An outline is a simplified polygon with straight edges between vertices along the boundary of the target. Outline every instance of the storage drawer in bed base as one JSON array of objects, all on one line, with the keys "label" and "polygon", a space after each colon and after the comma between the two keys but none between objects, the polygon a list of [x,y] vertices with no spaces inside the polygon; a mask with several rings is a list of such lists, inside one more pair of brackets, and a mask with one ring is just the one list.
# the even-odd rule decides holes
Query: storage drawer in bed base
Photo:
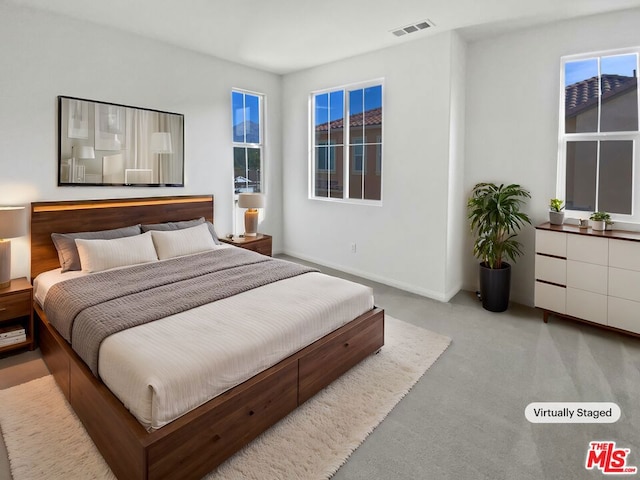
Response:
[{"label": "storage drawer in bed base", "polygon": [[379,349],[384,344],[384,322],[368,322],[364,320],[352,322],[346,330],[340,330],[329,335],[309,347],[310,351],[299,359],[299,383],[298,398],[300,405],[306,401],[372,353]]}]

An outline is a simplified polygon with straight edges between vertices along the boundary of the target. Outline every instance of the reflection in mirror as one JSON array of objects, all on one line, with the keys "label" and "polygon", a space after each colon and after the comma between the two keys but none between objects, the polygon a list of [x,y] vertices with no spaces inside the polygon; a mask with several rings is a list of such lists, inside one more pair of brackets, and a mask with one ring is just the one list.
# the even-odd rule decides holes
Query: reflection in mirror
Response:
[{"label": "reflection in mirror", "polygon": [[117,185],[184,186],[184,116],[179,114],[60,96],[58,106],[59,126],[58,185]]}]

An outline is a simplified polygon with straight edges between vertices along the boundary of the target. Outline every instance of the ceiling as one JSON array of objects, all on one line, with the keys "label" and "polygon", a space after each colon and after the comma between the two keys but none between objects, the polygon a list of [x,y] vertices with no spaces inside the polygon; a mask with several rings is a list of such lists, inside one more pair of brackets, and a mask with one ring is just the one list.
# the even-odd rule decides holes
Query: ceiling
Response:
[{"label": "ceiling", "polygon": [[[325,0],[317,2],[306,0],[18,0],[6,0],[13,4],[47,10],[97,24],[113,27],[178,46],[278,74],[285,74],[450,30],[459,30],[465,39],[472,40],[500,34],[515,29],[575,17],[636,7],[640,7],[640,0]],[[429,19],[433,27],[400,37],[394,36],[390,31]]]}]

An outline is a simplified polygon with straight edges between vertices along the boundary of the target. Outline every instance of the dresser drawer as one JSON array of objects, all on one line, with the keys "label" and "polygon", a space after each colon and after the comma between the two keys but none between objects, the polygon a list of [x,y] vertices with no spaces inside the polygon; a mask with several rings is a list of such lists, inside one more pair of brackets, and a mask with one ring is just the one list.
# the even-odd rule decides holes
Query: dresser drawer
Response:
[{"label": "dresser drawer", "polygon": [[596,323],[607,325],[607,296],[573,288],[567,287],[567,295],[566,314]]},{"label": "dresser drawer", "polygon": [[629,300],[612,297],[609,297],[608,302],[608,325],[614,327],[629,331],[636,333],[640,333],[640,303]]},{"label": "dresser drawer", "polygon": [[534,295],[535,293],[535,306],[541,308],[562,314],[566,314],[566,288],[536,281]]},{"label": "dresser drawer", "polygon": [[608,239],[604,238],[592,237],[585,235],[568,235],[567,244],[567,258],[573,260],[601,265],[608,265]]},{"label": "dresser drawer", "polygon": [[567,234],[563,233],[537,229],[536,232],[535,248],[537,253],[541,253],[561,257],[566,257],[567,249]]},{"label": "dresser drawer", "polygon": [[567,281],[566,285],[572,287],[590,292],[606,295],[608,290],[607,287],[608,284],[607,279],[608,270],[606,266],[592,264],[569,260],[567,260]]},{"label": "dresser drawer", "polygon": [[609,281],[608,294],[612,296],[640,302],[640,272],[630,270],[615,268],[609,268]]},{"label": "dresser drawer", "polygon": [[535,273],[536,279],[561,285],[566,285],[566,260],[559,258],[546,256],[538,254],[535,260]]},{"label": "dresser drawer", "polygon": [[28,292],[23,292],[19,293],[16,293],[0,297],[0,321],[3,320],[12,319],[18,317],[30,315],[32,306],[31,303],[31,294]]},{"label": "dresser drawer", "polygon": [[640,272],[640,242],[611,239],[609,241],[609,258],[608,265],[611,267],[617,267]]}]

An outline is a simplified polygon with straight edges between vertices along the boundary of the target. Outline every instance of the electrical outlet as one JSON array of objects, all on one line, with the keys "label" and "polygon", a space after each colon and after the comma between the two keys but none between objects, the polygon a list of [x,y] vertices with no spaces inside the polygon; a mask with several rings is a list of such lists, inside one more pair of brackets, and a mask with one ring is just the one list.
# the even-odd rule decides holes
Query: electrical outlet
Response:
[{"label": "electrical outlet", "polygon": [[356,253],[357,249],[357,246],[355,242],[353,243],[351,243],[351,251],[352,253]]}]

